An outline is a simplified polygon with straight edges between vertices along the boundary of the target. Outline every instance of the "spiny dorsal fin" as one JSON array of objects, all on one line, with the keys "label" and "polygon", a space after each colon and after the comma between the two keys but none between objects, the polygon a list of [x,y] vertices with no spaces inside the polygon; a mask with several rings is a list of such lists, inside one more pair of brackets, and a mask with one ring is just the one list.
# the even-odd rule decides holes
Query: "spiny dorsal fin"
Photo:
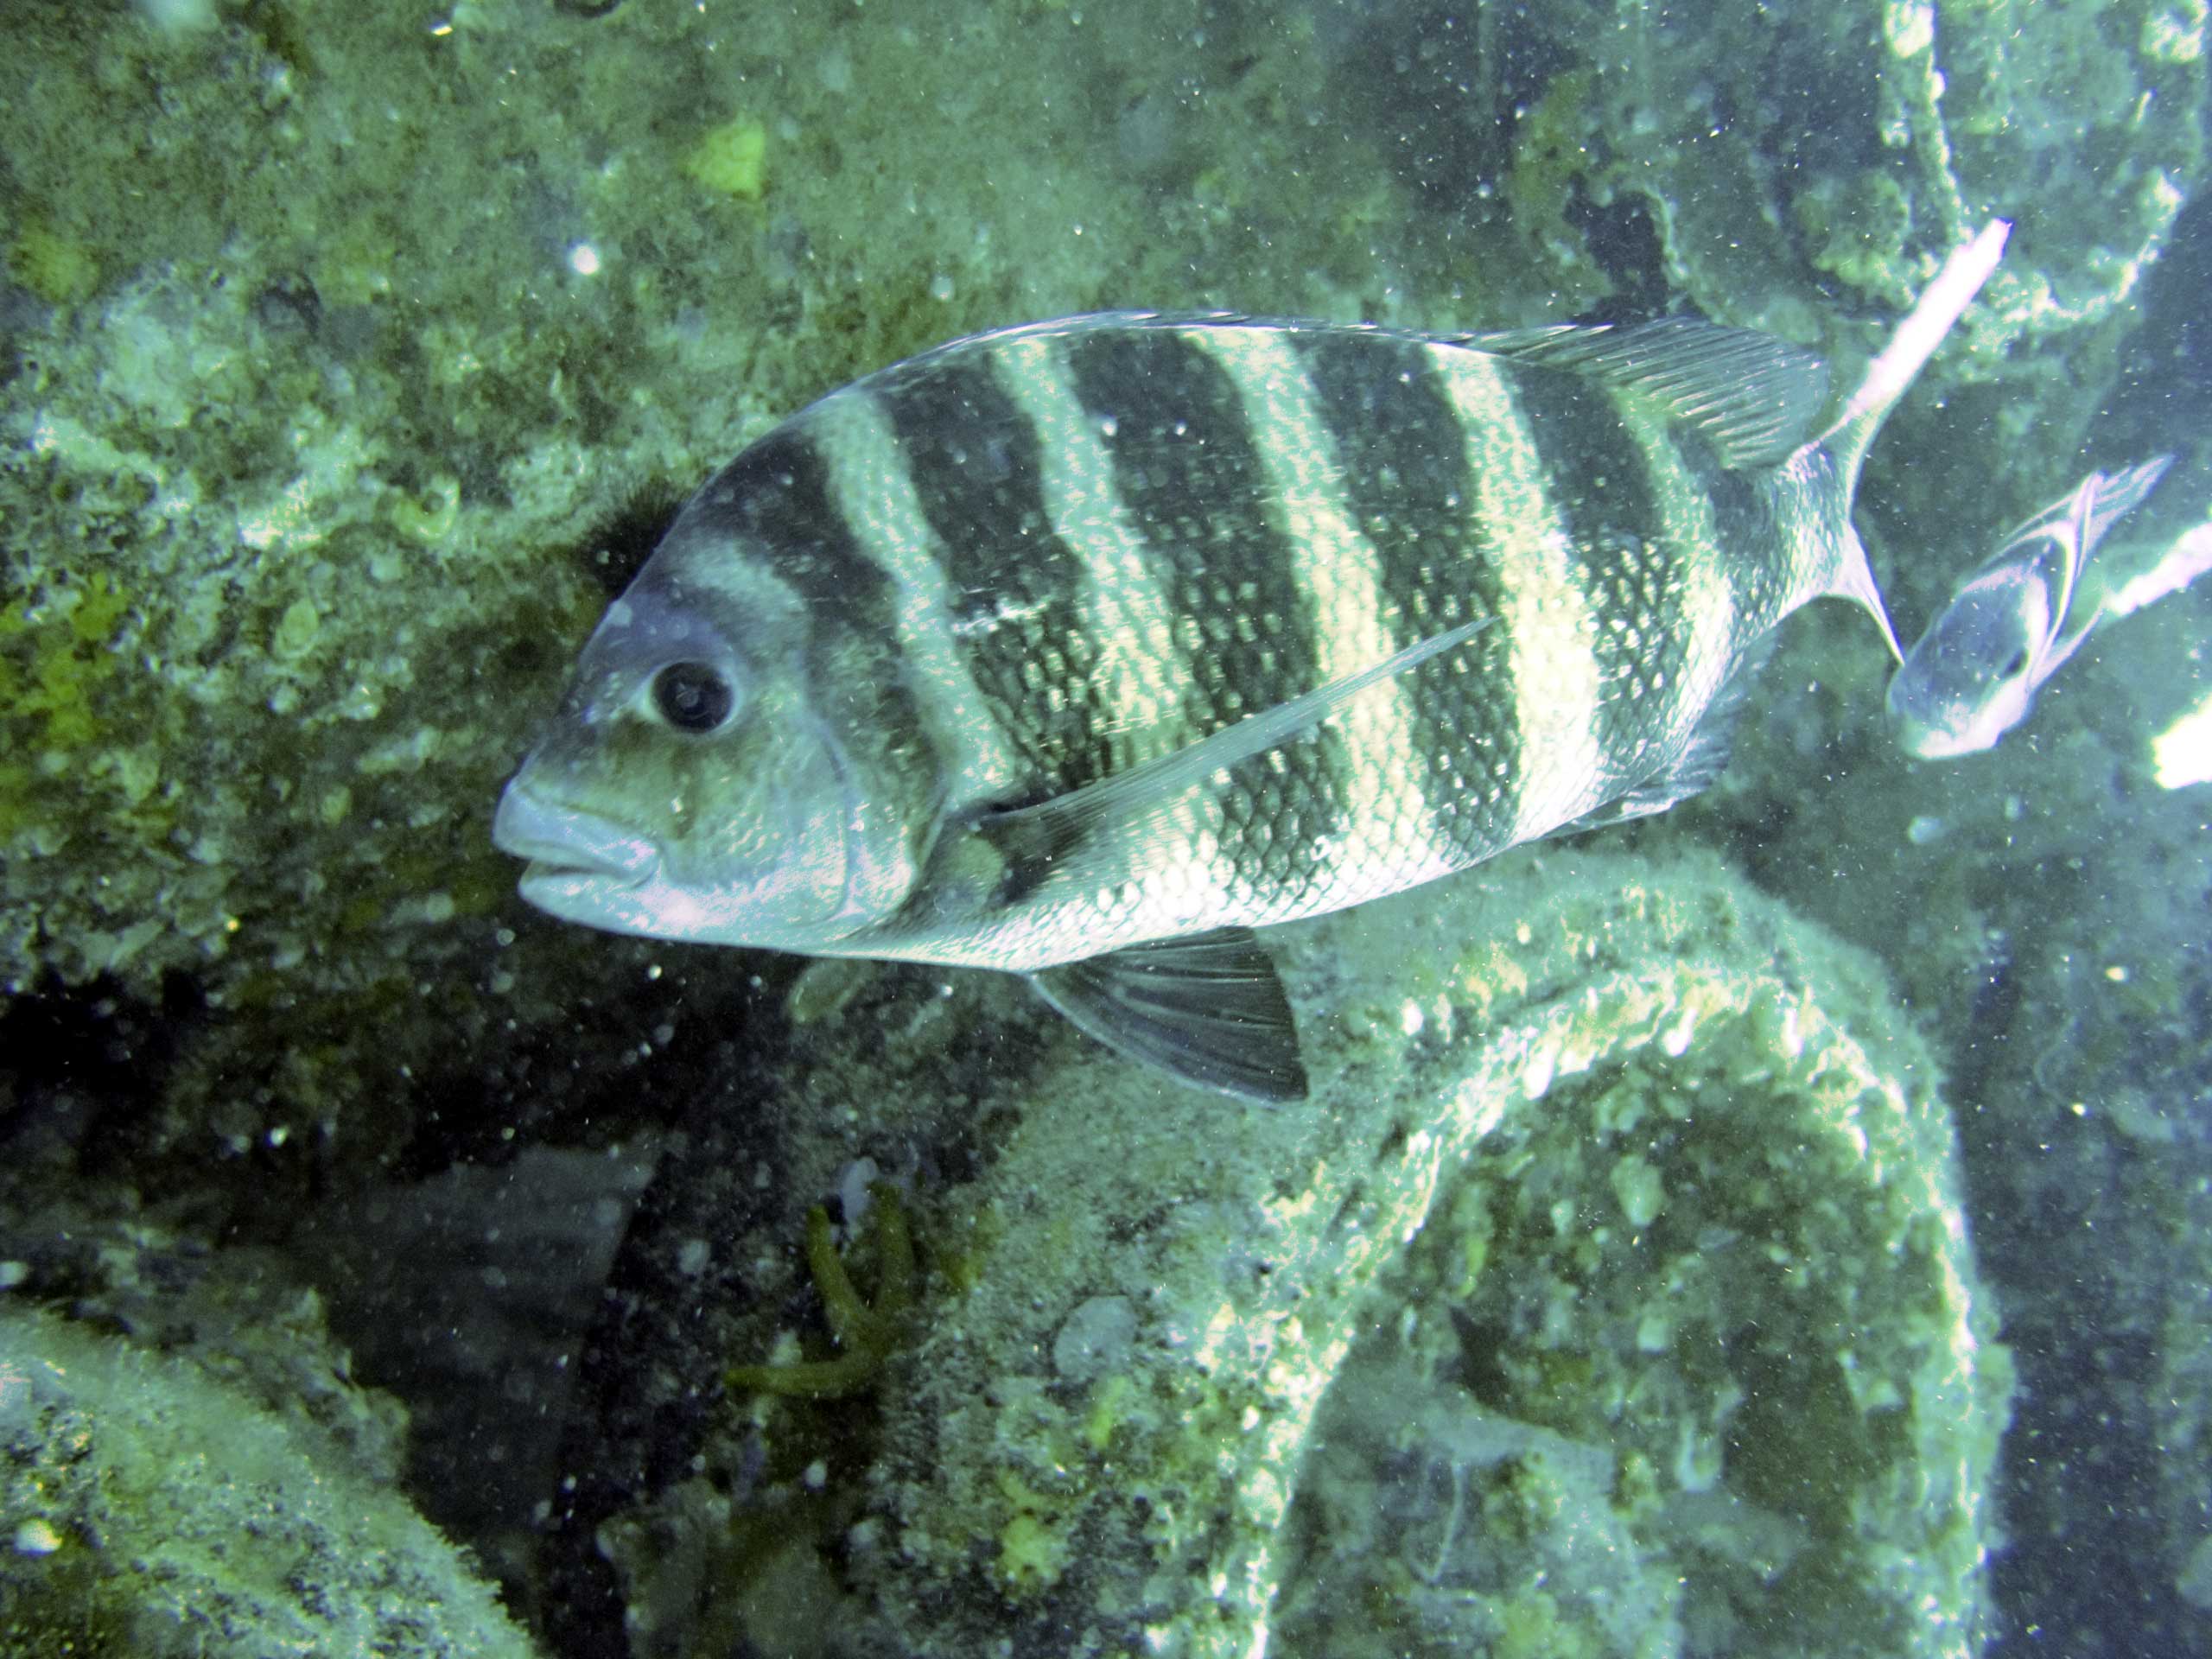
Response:
[{"label": "spiny dorsal fin", "polygon": [[1292,1012],[1273,966],[1248,929],[1235,927],[1134,946],[1029,975],[1039,994],[1084,1032],[1116,1051],[1194,1085],[1268,1102],[1301,1099],[1308,1090]]},{"label": "spiny dorsal fin", "polygon": [[1770,335],[1687,318],[1670,318],[1628,327],[1573,325],[1469,336],[1468,346],[1519,362],[1582,374],[1660,404],[1671,416],[1697,428],[1714,447],[1724,466],[1738,470],[1776,465],[1804,442],[1828,398],[1827,366],[1817,356]]}]

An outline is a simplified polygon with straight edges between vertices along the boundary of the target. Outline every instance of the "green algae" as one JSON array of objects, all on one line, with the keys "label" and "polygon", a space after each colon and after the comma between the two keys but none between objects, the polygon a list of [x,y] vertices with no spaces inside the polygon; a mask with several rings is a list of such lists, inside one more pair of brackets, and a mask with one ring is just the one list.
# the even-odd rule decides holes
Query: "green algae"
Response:
[{"label": "green algae", "polygon": [[893,1187],[877,1183],[867,1230],[867,1243],[877,1260],[877,1286],[872,1300],[856,1288],[834,1242],[832,1224],[823,1206],[810,1206],[804,1224],[808,1267],[839,1351],[834,1357],[735,1364],[725,1374],[724,1385],[730,1389],[813,1398],[842,1397],[870,1388],[908,1336],[903,1324],[915,1296],[918,1275],[903,1201]]},{"label": "green algae", "polygon": [[46,747],[66,752],[86,747],[102,733],[109,722],[96,708],[112,677],[115,636],[132,602],[105,573],[96,573],[79,587],[57,587],[35,598],[17,597],[0,609],[0,702],[10,721],[22,723],[15,734],[16,751]]}]

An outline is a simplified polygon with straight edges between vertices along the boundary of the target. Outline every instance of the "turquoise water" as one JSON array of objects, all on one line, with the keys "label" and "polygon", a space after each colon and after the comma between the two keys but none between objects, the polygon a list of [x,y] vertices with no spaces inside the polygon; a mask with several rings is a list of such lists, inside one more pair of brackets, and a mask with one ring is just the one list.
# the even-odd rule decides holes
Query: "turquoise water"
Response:
[{"label": "turquoise water", "polygon": [[2096,468],[2177,462],[2096,558],[2113,582],[2152,563],[2209,516],[2205,19],[2196,6],[1133,4],[590,6],[511,0],[432,9],[147,3],[92,14],[25,7],[0,58],[0,1651],[764,1654],[2181,1654],[2212,1648],[2205,788],[2185,719],[2206,697],[2200,591],[2104,625],[1993,753],[1909,762],[1883,720],[1887,655],[1865,615],[1817,603],[1787,621],[1720,784],[1661,818],[1515,853],[1440,887],[1269,937],[1311,1050],[1314,1100],[1276,1111],[1178,1090],[1084,1044],[1008,982],[608,938],[529,911],[487,836],[492,804],[594,620],[700,480],[817,395],[961,333],[1105,307],[1214,308],[1447,330],[1695,314],[1822,352],[1847,389],[1946,252],[1994,216],[2016,225],[2005,263],[1875,444],[1855,518],[1908,642],[2011,526]]}]

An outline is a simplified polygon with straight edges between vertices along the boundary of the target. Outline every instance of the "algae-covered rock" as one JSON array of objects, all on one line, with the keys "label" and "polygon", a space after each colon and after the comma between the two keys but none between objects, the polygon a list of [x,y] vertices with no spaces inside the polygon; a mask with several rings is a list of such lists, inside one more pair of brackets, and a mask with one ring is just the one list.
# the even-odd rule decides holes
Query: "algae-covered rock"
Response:
[{"label": "algae-covered rock", "polygon": [[[1412,1653],[1967,1655],[1984,1629],[1989,1481],[2012,1374],[1965,1239],[1951,1135],[1929,1056],[1869,959],[1792,918],[1711,865],[1550,853],[1279,936],[1316,1079],[1310,1103],[1272,1109],[1179,1089],[1062,1033],[1010,1111],[991,1101],[994,1149],[972,1180],[918,1193],[929,1287],[879,1382],[874,1465],[856,1485],[830,1478],[835,1558],[892,1649],[912,1655],[1144,1653],[1347,1659]],[[890,1058],[823,1066],[798,1092],[861,1141],[935,1116],[927,1079]],[[803,1418],[755,1395],[756,1465],[798,1466]],[[771,1476],[745,1502],[796,1514],[806,1484]]]},{"label": "algae-covered rock", "polygon": [[143,1659],[260,1659],[273,1654],[524,1656],[534,1652],[467,1561],[389,1488],[363,1477],[335,1443],[296,1418],[281,1417],[184,1360],[143,1350],[30,1309],[0,1309],[0,1650],[25,1656],[127,1655]]},{"label": "algae-covered rock", "polygon": [[1907,304],[1936,256],[1992,213],[2099,226],[2099,236],[2049,246],[2037,265],[1993,287],[1975,323],[1989,372],[2000,344],[2099,325],[2125,306],[2204,167],[2204,6],[2134,0],[2111,5],[2031,6],[2007,0],[1885,0],[1785,14],[1748,0],[1702,8],[1693,22],[1667,27],[1635,0],[1589,0],[1550,14],[1559,36],[1605,41],[1582,118],[1594,141],[1580,176],[1599,200],[1639,199],[1654,216],[1672,281],[1681,289],[1783,332],[1819,331],[1834,303],[1819,293],[1818,272],[1893,310]]},{"label": "algae-covered rock", "polygon": [[[1785,933],[1775,962],[1752,965],[1697,950],[1681,966],[1677,1003],[1645,1014],[1619,985],[1603,989],[1580,1016],[1631,1020],[1579,1076],[1552,1081],[1538,1104],[1514,1109],[1437,1192],[1418,1238],[1378,1286],[1368,1325],[1324,1401],[1294,1511],[1278,1651],[1348,1659],[1408,1650],[1896,1656],[1978,1651],[1991,1472],[2012,1373],[1965,1252],[1949,1120],[1932,1097],[1923,1051],[1880,1034],[1896,1017],[1824,957],[1835,948],[1798,932],[1811,971],[1796,984]],[[1551,1633],[1538,1647],[1512,1645],[1533,1622]],[[1746,944],[1768,931],[1753,913]]]}]

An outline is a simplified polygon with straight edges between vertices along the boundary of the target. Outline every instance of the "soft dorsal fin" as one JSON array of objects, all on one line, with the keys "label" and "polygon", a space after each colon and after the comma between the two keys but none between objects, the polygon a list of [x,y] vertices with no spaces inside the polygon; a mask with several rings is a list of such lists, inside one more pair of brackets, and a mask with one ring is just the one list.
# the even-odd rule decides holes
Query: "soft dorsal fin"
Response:
[{"label": "soft dorsal fin", "polygon": [[1467,345],[1516,361],[1582,374],[1658,403],[1670,416],[1700,430],[1730,469],[1752,469],[1777,464],[1806,442],[1828,397],[1828,371],[1821,358],[1773,336],[1688,318],[1670,318],[1628,327],[1573,325],[1469,336]]}]

